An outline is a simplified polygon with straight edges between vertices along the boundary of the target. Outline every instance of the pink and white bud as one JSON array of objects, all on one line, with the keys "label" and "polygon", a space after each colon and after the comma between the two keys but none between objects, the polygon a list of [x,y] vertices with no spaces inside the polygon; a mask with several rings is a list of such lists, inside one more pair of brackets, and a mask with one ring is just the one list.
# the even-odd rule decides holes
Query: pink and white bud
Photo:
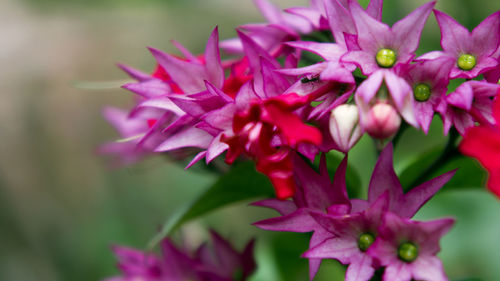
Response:
[{"label": "pink and white bud", "polygon": [[359,112],[357,106],[348,104],[344,104],[339,106],[332,110],[329,123],[330,131],[332,137],[335,142],[338,146],[341,151],[346,152],[348,151],[358,142],[362,135],[362,131],[359,122]]},{"label": "pink and white bud", "polygon": [[391,137],[396,134],[400,127],[401,123],[401,118],[396,109],[392,105],[385,103],[381,103],[379,102],[372,106],[369,111],[363,123],[363,128],[368,134],[374,138],[379,139],[386,139]]}]

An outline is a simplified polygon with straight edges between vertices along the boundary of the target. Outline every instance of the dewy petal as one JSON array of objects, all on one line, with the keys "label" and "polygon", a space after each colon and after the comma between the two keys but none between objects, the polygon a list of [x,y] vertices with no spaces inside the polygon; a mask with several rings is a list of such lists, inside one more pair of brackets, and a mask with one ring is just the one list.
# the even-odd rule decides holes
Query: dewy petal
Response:
[{"label": "dewy petal", "polygon": [[423,5],[416,9],[404,18],[394,24],[392,28],[395,37],[393,42],[393,46],[398,49],[399,53],[398,55],[403,54],[413,53],[418,47],[419,42],[421,33],[426,21],[430,14],[430,13],[436,2],[434,1]]},{"label": "dewy petal", "polygon": [[472,32],[472,39],[474,43],[474,52],[477,54],[490,55],[497,50],[499,45],[500,35],[500,11],[498,11],[489,16],[478,25]]},{"label": "dewy petal", "polygon": [[473,44],[469,31],[452,18],[446,14],[437,10],[434,10],[435,15],[441,30],[441,45],[443,50],[454,55],[458,58],[461,52],[470,52]]},{"label": "dewy petal", "polygon": [[224,71],[222,67],[221,62],[219,47],[219,39],[218,28],[216,27],[209,38],[206,46],[205,53],[206,66],[208,78],[207,80],[209,81],[220,89],[223,85],[225,77],[224,76]]}]

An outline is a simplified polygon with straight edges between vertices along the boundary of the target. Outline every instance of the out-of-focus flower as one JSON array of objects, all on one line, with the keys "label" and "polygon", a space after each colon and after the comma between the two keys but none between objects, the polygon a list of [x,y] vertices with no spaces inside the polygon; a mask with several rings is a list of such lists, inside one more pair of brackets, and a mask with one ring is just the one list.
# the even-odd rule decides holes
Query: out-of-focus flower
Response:
[{"label": "out-of-focus flower", "polygon": [[371,136],[377,139],[386,139],[391,137],[395,135],[399,129],[401,123],[401,119],[399,115],[392,105],[382,102],[378,102],[371,107],[364,120],[363,125],[363,129]]},{"label": "out-of-focus flower", "polygon": [[473,127],[476,122],[494,124],[495,122],[492,113],[492,98],[496,96],[497,92],[500,88],[500,85],[479,81],[467,81],[461,85],[453,92],[447,95],[446,98],[447,108],[444,117],[444,130],[446,134],[448,132],[452,124],[462,136],[464,135],[467,129]]},{"label": "out-of-focus flower", "polygon": [[188,280],[199,281],[244,281],[254,272],[256,265],[253,256],[254,240],[250,241],[246,246],[244,250],[240,253],[233,248],[230,243],[213,231],[211,232],[212,242],[212,247],[206,244],[201,245],[197,250],[192,253],[177,247],[167,238],[161,242],[161,256],[132,249],[126,247],[118,246],[113,247],[113,251],[119,261],[118,266],[122,275],[107,279],[105,281],[133,281],[137,280],[150,281],[184,281]]},{"label": "out-of-focus flower", "polygon": [[442,219],[425,222],[412,221],[407,219],[402,218],[392,213],[386,213],[383,224],[379,229],[379,235],[374,243],[368,250],[368,254],[376,258],[385,269],[383,279],[385,281],[409,281],[413,279],[417,280],[448,281],[441,262],[436,255],[440,250],[439,243],[440,238],[449,231],[455,221],[452,219]]},{"label": "out-of-focus flower", "polygon": [[333,139],[336,143],[340,150],[346,153],[358,142],[362,135],[362,131],[359,125],[359,113],[358,108],[354,105],[348,104],[344,104],[337,107],[332,111],[329,124],[330,132]]},{"label": "out-of-focus flower", "polygon": [[489,173],[488,188],[500,198],[500,116],[500,101],[497,99],[494,104],[493,112],[493,116],[495,120],[495,125],[487,124],[481,124],[481,126],[469,128],[466,132],[464,138],[459,147],[461,152],[469,156],[476,158]]},{"label": "out-of-focus flower", "polygon": [[349,5],[353,20],[356,26],[357,34],[357,45],[360,47],[350,50],[342,57],[342,61],[356,64],[362,71],[364,75],[369,75],[380,69],[389,69],[410,63],[414,56],[419,43],[421,33],[425,23],[435,3],[431,2],[419,7],[403,19],[395,23],[392,28],[369,15],[356,1],[349,1]]},{"label": "out-of-focus flower", "polygon": [[425,54],[417,59],[422,60],[432,59],[443,56],[451,57],[456,63],[451,70],[450,74],[450,78],[466,78],[471,79],[476,77],[486,71],[493,68],[498,65],[497,59],[492,56],[499,46],[500,42],[500,11],[496,12],[488,17],[471,32],[454,20],[454,19],[442,12],[434,10],[441,32],[441,45],[444,51],[435,51]]}]

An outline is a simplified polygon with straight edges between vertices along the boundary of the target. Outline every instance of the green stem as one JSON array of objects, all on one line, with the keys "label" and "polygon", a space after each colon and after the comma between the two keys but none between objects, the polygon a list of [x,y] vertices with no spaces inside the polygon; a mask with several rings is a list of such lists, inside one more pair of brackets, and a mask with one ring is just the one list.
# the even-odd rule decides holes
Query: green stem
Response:
[{"label": "green stem", "polygon": [[452,129],[446,146],[440,156],[426,169],[422,172],[420,176],[415,179],[410,185],[411,189],[415,187],[429,179],[434,173],[437,170],[441,168],[441,167],[457,157],[461,155],[460,154],[456,146],[456,142],[460,135],[458,133],[455,129]]}]

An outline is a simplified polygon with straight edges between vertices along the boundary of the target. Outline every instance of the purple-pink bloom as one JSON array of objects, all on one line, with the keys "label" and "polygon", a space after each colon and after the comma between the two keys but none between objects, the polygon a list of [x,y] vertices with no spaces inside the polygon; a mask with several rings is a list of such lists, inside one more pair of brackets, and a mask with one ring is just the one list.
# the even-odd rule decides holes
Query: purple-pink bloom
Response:
[{"label": "purple-pink bloom", "polygon": [[353,20],[356,26],[357,36],[357,44],[360,48],[350,49],[342,58],[343,61],[356,64],[362,71],[364,75],[369,75],[380,69],[389,69],[410,63],[418,46],[422,30],[435,2],[430,2],[418,8],[401,20],[395,23],[392,28],[369,15],[367,12],[362,9],[356,1],[349,1],[349,5]]},{"label": "purple-pink bloom", "polygon": [[161,256],[121,246],[114,246],[113,251],[118,259],[118,266],[122,275],[106,279],[106,281],[133,281],[137,280],[150,281],[184,281],[188,280],[199,281],[242,281],[247,279],[256,269],[256,265],[253,257],[254,239],[249,242],[241,253],[235,250],[229,242],[213,231],[211,233],[212,245],[203,244],[193,252],[187,251],[176,246],[167,238],[161,242]]},{"label": "purple-pink bloom", "polygon": [[426,222],[412,221],[408,219],[402,218],[392,213],[386,213],[383,223],[379,229],[379,235],[373,245],[368,249],[368,253],[379,261],[381,266],[385,267],[383,278],[384,281],[409,281],[413,279],[417,280],[438,281],[448,281],[441,262],[436,255],[440,250],[439,241],[441,237],[449,231],[455,221],[449,218],[430,221]]},{"label": "purple-pink bloom", "polygon": [[433,60],[426,61],[409,65],[407,69],[401,71],[401,75],[406,79],[413,91],[414,106],[415,116],[418,123],[425,133],[427,133],[434,115],[435,111],[439,112],[442,116],[445,112],[445,105],[444,98],[446,94],[449,81],[449,74],[455,62],[451,59],[446,57]]},{"label": "purple-pink bloom", "polygon": [[435,51],[425,54],[417,59],[422,60],[433,59],[438,57],[445,56],[452,58],[456,63],[450,73],[450,78],[464,78],[471,79],[498,65],[498,60],[493,56],[500,43],[500,11],[494,13],[488,17],[470,32],[448,15],[440,11],[434,10],[435,15],[441,30],[441,45],[444,51]]},{"label": "purple-pink bloom", "polygon": [[307,251],[303,256],[311,259],[335,259],[348,266],[345,279],[347,281],[369,281],[378,266],[376,262],[367,252],[378,235],[378,229],[385,213],[387,209],[388,197],[387,191],[369,208],[361,212],[348,215],[330,215],[322,213],[311,213],[312,217],[323,227],[330,233],[330,236],[321,243]]},{"label": "purple-pink bloom", "polygon": [[476,121],[485,124],[494,124],[495,121],[492,115],[492,98],[496,96],[497,92],[500,88],[500,85],[481,81],[467,81],[461,85],[453,92],[447,95],[446,98],[447,108],[444,116],[444,132],[447,134],[452,124],[462,136],[464,135],[467,129],[474,126]]}]

